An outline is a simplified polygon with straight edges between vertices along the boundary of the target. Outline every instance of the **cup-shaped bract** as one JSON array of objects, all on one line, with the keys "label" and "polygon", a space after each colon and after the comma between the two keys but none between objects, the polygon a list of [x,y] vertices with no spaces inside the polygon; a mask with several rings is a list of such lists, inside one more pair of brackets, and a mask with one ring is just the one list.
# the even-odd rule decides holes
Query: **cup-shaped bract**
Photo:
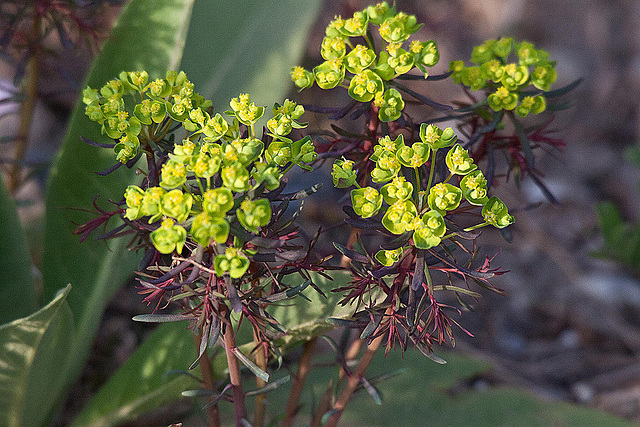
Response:
[{"label": "cup-shaped bract", "polygon": [[403,253],[403,248],[400,248],[392,250],[382,250],[378,251],[375,255],[375,259],[383,265],[386,266],[390,266],[394,264],[399,261]]},{"label": "cup-shaped bract", "polygon": [[315,80],[320,88],[325,89],[332,89],[341,83],[344,79],[346,69],[342,58],[337,58],[330,60],[328,60],[317,66],[313,70]]},{"label": "cup-shaped bract", "polygon": [[227,271],[230,277],[234,279],[242,277],[249,267],[250,261],[241,250],[233,247],[228,247],[224,252],[226,253],[217,255],[214,260],[214,268],[218,276],[223,276]]},{"label": "cup-shaped bract", "polygon": [[351,80],[348,90],[350,96],[357,101],[362,102],[370,102],[378,94],[384,92],[384,85],[382,79],[377,74],[370,70],[367,69],[355,75]]},{"label": "cup-shaped bract", "polygon": [[447,183],[438,183],[430,189],[427,200],[430,208],[439,211],[443,216],[446,212],[457,208],[462,200],[462,192],[459,188]]},{"label": "cup-shaped bract", "polygon": [[186,182],[187,174],[187,170],[184,164],[173,159],[169,159],[162,167],[161,172],[161,179],[160,186],[167,190],[176,188],[182,186]]},{"label": "cup-shaped bract", "polygon": [[224,217],[229,210],[233,207],[234,203],[233,195],[230,189],[225,187],[221,187],[208,190],[203,194],[202,205],[204,211],[211,215],[215,216]]},{"label": "cup-shaped bract", "polygon": [[302,90],[308,88],[312,86],[315,80],[314,74],[300,66],[295,66],[291,68],[290,74],[291,78],[295,86]]},{"label": "cup-shaped bract", "polygon": [[247,199],[241,203],[240,208],[236,210],[237,217],[241,225],[248,231],[254,233],[258,233],[258,227],[262,227],[268,224],[271,218],[271,207],[269,201],[266,199],[253,200]]},{"label": "cup-shaped bract", "polygon": [[379,157],[376,162],[376,166],[371,173],[372,181],[376,183],[383,183],[392,180],[398,173],[400,171],[401,165],[396,155],[388,151],[384,151]]},{"label": "cup-shaped bract", "polygon": [[345,39],[340,36],[330,37],[332,36],[325,36],[321,44],[321,55],[325,60],[329,60],[337,58],[341,58],[345,56],[346,52],[346,46]]},{"label": "cup-shaped bract", "polygon": [[371,65],[376,59],[376,55],[374,51],[364,46],[359,44],[354,47],[344,59],[346,70],[354,74],[360,73]]},{"label": "cup-shaped bract", "polygon": [[418,215],[417,209],[412,200],[400,200],[389,207],[382,219],[383,226],[393,234],[402,234],[407,231],[414,229],[416,219]]},{"label": "cup-shaped bract", "polygon": [[162,222],[160,227],[150,233],[149,238],[156,249],[163,254],[170,254],[175,250],[180,254],[186,241],[187,234],[186,230],[181,226],[174,223],[174,221],[170,218],[165,218]]},{"label": "cup-shaped bract", "polygon": [[446,156],[445,159],[446,164],[451,173],[458,175],[465,175],[477,169],[477,166],[469,156],[469,152],[459,144],[455,144],[449,151]]},{"label": "cup-shaped bract", "polygon": [[484,206],[482,210],[482,215],[487,223],[497,228],[504,228],[513,223],[515,219],[508,212],[507,206],[497,197],[491,197]]},{"label": "cup-shaped bract", "polygon": [[413,236],[415,247],[421,249],[428,249],[436,246],[440,244],[441,238],[446,233],[446,227],[444,219],[438,211],[434,210],[430,210],[423,215],[417,223]]},{"label": "cup-shaped bract", "polygon": [[428,145],[434,151],[440,148],[444,148],[452,145],[457,141],[457,137],[451,127],[448,127],[444,129],[440,129],[437,125],[422,123],[420,129],[419,135],[422,141]]},{"label": "cup-shaped bract", "polygon": [[382,195],[375,189],[371,187],[364,187],[366,188],[353,189],[350,194],[351,198],[352,206],[356,214],[364,218],[368,218],[376,214],[380,209],[382,205],[383,199]]},{"label": "cup-shaped bract", "polygon": [[383,122],[388,122],[396,120],[401,116],[405,104],[400,92],[393,88],[388,88],[381,97],[379,92],[375,98],[374,104],[379,108],[379,119]]},{"label": "cup-shaped bract", "polygon": [[517,105],[518,101],[518,97],[517,93],[510,92],[505,86],[501,86],[493,93],[488,96],[487,100],[489,105],[491,109],[495,111],[506,110],[513,110]]},{"label": "cup-shaped bract", "polygon": [[353,170],[354,162],[343,158],[341,159],[336,159],[332,167],[332,176],[334,187],[339,188],[346,188],[352,186],[356,182],[357,174],[355,170]]},{"label": "cup-shaped bract", "polygon": [[423,165],[428,160],[431,150],[428,144],[419,142],[417,142],[410,146],[401,146],[397,153],[397,157],[400,163],[406,167],[417,168]]},{"label": "cup-shaped bract", "polygon": [[161,199],[160,208],[163,215],[174,218],[179,222],[183,222],[188,218],[193,202],[193,196],[188,193],[184,193],[179,189],[174,189],[162,195]]},{"label": "cup-shaped bract", "polygon": [[249,190],[250,186],[249,177],[249,173],[244,165],[238,161],[233,163],[229,164],[222,167],[221,174],[224,186],[235,192],[243,192]]},{"label": "cup-shaped bract", "polygon": [[230,229],[229,225],[226,220],[220,217],[211,215],[206,212],[201,212],[193,218],[193,221],[191,225],[190,233],[194,241],[205,247],[208,246],[212,239],[216,242],[221,244],[226,242],[228,238]]},{"label": "cup-shaped bract", "polygon": [[464,197],[471,205],[482,206],[488,201],[487,192],[487,182],[483,174],[480,170],[476,170],[471,172],[463,177],[460,182],[460,188]]},{"label": "cup-shaped bract", "polygon": [[381,188],[380,192],[383,196],[384,200],[387,204],[392,205],[397,202],[409,199],[412,195],[413,189],[413,185],[409,182],[406,181],[404,177],[400,175],[394,178],[393,181],[385,185]]},{"label": "cup-shaped bract", "polygon": [[144,198],[144,191],[140,187],[133,185],[129,185],[126,190],[124,195],[127,208],[125,213],[125,217],[130,220],[135,220],[140,218],[144,216],[144,212],[142,208],[142,202]]}]

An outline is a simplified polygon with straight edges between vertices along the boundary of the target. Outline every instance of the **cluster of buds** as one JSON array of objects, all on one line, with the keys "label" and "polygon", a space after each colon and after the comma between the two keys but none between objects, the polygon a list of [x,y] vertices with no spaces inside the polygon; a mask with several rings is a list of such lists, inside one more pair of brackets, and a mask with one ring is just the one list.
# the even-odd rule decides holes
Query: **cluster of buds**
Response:
[{"label": "cluster of buds", "polygon": [[[414,15],[398,12],[385,1],[356,12],[346,20],[338,16],[327,26],[321,48],[321,54],[325,61],[310,71],[298,66],[291,69],[291,77],[296,86],[301,89],[311,87],[315,81],[321,89],[330,89],[340,86],[345,87],[352,98],[359,102],[373,102],[379,109],[379,119],[384,122],[394,121],[400,117],[405,105],[401,93],[390,85],[392,80],[417,68],[427,78],[429,74],[427,69],[436,65],[439,60],[439,53],[435,42],[431,40],[424,42],[416,40],[409,42],[409,38],[422,27]],[[377,51],[369,29],[374,26],[378,26],[378,32],[385,47]]]},{"label": "cluster of buds", "polygon": [[[487,101],[489,106],[493,111],[512,110],[521,117],[525,117],[529,114],[538,114],[546,110],[546,100],[541,92],[549,91],[556,78],[555,61],[549,61],[549,54],[543,50],[536,50],[534,45],[526,41],[515,43],[511,37],[494,40],[488,40],[474,48],[471,57],[471,62],[476,65],[467,67],[463,61],[454,61],[450,63],[451,76],[455,83],[462,83],[473,91],[484,89],[488,92]],[[508,62],[508,58],[513,51],[517,57],[517,62]],[[531,84],[535,89],[525,91]]]}]

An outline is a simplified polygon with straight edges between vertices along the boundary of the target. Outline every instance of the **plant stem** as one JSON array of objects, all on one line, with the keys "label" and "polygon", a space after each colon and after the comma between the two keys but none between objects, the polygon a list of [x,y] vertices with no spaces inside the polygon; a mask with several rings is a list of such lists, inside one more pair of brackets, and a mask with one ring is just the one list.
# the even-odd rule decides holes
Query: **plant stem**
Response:
[{"label": "plant stem", "polygon": [[[254,427],[263,427],[265,422],[266,406],[265,404],[266,394],[260,394],[256,396],[254,419]],[[259,339],[258,335],[254,332],[254,343],[259,346],[256,352],[256,365],[261,369],[266,372],[267,368],[267,360],[263,346]],[[268,383],[258,377],[256,377],[256,384],[257,388],[261,388]]]},{"label": "plant stem", "polygon": [[28,136],[32,121],[34,109],[36,105],[40,62],[40,46],[38,45],[41,35],[42,17],[36,7],[34,11],[32,31],[31,37],[33,45],[33,54],[29,59],[27,69],[26,96],[20,110],[20,119],[15,159],[8,176],[8,188],[11,194],[15,194],[21,183],[21,168],[26,152],[28,141]]},{"label": "plant stem", "polygon": [[[212,366],[208,357],[206,349],[204,353],[201,357],[199,363],[202,376],[202,380],[204,388],[210,390],[214,390],[214,382],[212,372]],[[217,404],[208,407],[208,426],[212,427],[216,427],[220,426],[219,412]],[[194,336],[196,351],[200,348],[202,337],[202,331],[200,331]]]},{"label": "plant stem", "polygon": [[435,168],[436,157],[437,153],[437,149],[434,149],[431,158],[430,170],[429,177],[426,189],[427,193],[428,193],[431,187],[433,180]]},{"label": "plant stem", "polygon": [[285,417],[282,422],[282,427],[290,427],[296,414],[302,391],[303,390],[307,375],[310,370],[310,363],[317,340],[317,338],[313,338],[304,344],[301,358],[299,364],[297,373],[294,379],[286,406]]},{"label": "plant stem", "polygon": [[[347,383],[340,396],[332,408],[337,411],[327,422],[326,427],[335,427],[340,418],[343,411],[351,396],[355,390],[371,361],[382,342],[384,338],[385,334],[381,334],[370,343],[355,369],[349,377]],[[387,309],[387,313],[388,315],[391,309]]]},{"label": "plant stem", "polygon": [[235,339],[233,330],[230,321],[225,326],[224,339],[225,349],[230,378],[233,394],[233,399],[236,423],[237,426],[243,426],[242,419],[247,419],[247,412],[245,402],[245,398],[242,386],[240,369],[238,361],[232,350],[235,346]]}]

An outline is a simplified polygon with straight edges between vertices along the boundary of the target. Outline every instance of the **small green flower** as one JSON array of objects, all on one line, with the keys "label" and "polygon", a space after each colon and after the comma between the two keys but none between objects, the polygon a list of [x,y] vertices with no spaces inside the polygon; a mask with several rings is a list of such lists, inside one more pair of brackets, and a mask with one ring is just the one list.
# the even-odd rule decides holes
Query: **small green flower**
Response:
[{"label": "small green flower", "polygon": [[224,143],[222,147],[222,159],[224,164],[228,164],[234,162],[239,162],[246,166],[258,158],[263,151],[264,145],[261,141],[255,138],[247,138],[243,139],[237,139],[228,143]]},{"label": "small green flower", "polygon": [[228,223],[222,218],[208,214],[207,212],[202,212],[195,216],[191,226],[190,233],[195,241],[205,247],[207,247],[212,239],[216,242],[221,244],[226,242],[228,238],[230,228]]},{"label": "small green flower", "polygon": [[422,123],[420,129],[419,135],[422,141],[430,147],[434,151],[438,149],[447,147],[452,145],[457,141],[457,137],[451,127],[448,127],[443,130],[438,127],[437,125]]},{"label": "small green flower", "polygon": [[430,189],[428,197],[428,204],[431,209],[439,211],[443,216],[448,211],[455,209],[458,207],[462,199],[462,192],[459,188],[450,184],[440,183],[435,185]]},{"label": "small green flower", "polygon": [[243,276],[249,267],[250,261],[241,250],[233,247],[228,247],[224,254],[217,255],[214,260],[214,268],[218,276],[223,276],[225,272],[229,272],[230,277],[235,279]]},{"label": "small green flower", "polygon": [[160,253],[169,254],[176,250],[180,254],[185,242],[186,242],[187,232],[182,226],[174,224],[174,222],[171,218],[167,218],[162,221],[161,226],[157,229],[150,233],[150,239],[154,246]]},{"label": "small green flower", "polygon": [[400,163],[406,167],[417,168],[423,165],[428,160],[431,150],[428,144],[419,142],[415,142],[412,146],[402,146],[397,153],[397,157]]},{"label": "small green flower", "polygon": [[346,44],[344,38],[339,36],[333,37],[325,36],[322,42],[321,47],[321,54],[324,59],[327,60],[344,57],[346,53]]},{"label": "small green flower", "polygon": [[446,232],[446,227],[444,219],[438,211],[434,210],[430,210],[424,214],[417,223],[413,236],[415,247],[421,249],[428,249],[436,246],[440,244],[441,238]]},{"label": "small green flower", "polygon": [[365,10],[371,24],[378,25],[382,24],[386,19],[396,14],[395,6],[390,8],[388,2],[384,1],[373,5],[368,6]]},{"label": "small green flower", "polygon": [[356,37],[363,36],[366,34],[369,18],[366,12],[357,11],[353,14],[352,18],[345,20],[344,24],[339,30],[342,35],[349,37]]},{"label": "small green flower", "polygon": [[148,99],[145,99],[134,107],[134,114],[139,121],[146,125],[150,125],[153,123],[160,123],[165,119],[167,112],[165,103],[160,101]]},{"label": "small green flower", "polygon": [[171,97],[174,102],[166,101],[165,105],[167,112],[172,119],[181,122],[183,122],[189,118],[189,113],[192,108],[192,103],[190,99],[176,94]]},{"label": "small green flower", "polygon": [[382,265],[386,266],[390,266],[398,262],[403,253],[403,248],[400,248],[392,250],[382,250],[378,251],[375,255],[376,260],[378,260]]},{"label": "small green flower", "polygon": [[390,88],[384,92],[384,96],[379,93],[376,95],[374,103],[379,109],[379,119],[383,122],[388,122],[396,120],[401,116],[405,104],[400,93],[396,89]]},{"label": "small green flower", "polygon": [[504,75],[504,67],[500,61],[496,59],[492,60],[482,64],[480,68],[485,77],[495,83],[499,83]]},{"label": "small green flower", "polygon": [[356,74],[360,73],[371,65],[375,61],[376,57],[375,52],[371,49],[369,49],[362,45],[357,45],[345,56],[345,64],[347,71]]},{"label": "small green flower", "polygon": [[432,67],[436,65],[440,58],[439,52],[436,44],[433,40],[429,40],[423,43],[416,40],[411,43],[410,47],[410,51],[414,56],[414,63],[424,74],[426,79],[428,72],[425,67]]},{"label": "small green flower", "polygon": [[266,225],[270,222],[272,213],[270,204],[267,199],[260,199],[255,201],[247,199],[245,199],[241,204],[239,209],[236,210],[237,217],[241,225],[248,231],[254,233],[258,233],[258,227],[262,227]]},{"label": "small green flower", "polygon": [[485,87],[486,85],[487,76],[483,74],[482,68],[478,66],[472,67],[465,67],[461,72],[461,81],[464,85],[469,86],[472,91],[476,91],[481,89]]},{"label": "small green flower", "polygon": [[148,81],[149,76],[146,71],[142,71],[124,72],[124,71],[120,73],[119,77],[123,84],[124,88],[130,92],[143,92]]},{"label": "small green flower", "polygon": [[164,194],[161,198],[160,208],[162,213],[166,216],[174,218],[179,222],[183,222],[188,218],[193,201],[192,195],[188,193],[184,193],[178,189],[174,189]]},{"label": "small green flower", "polygon": [[474,47],[472,51],[471,58],[471,62],[477,65],[480,65],[492,60],[494,57],[493,47],[497,40],[486,40],[481,44]]},{"label": "small green flower", "polygon": [[554,68],[549,62],[545,64],[537,65],[534,70],[531,74],[531,82],[533,86],[540,90],[546,91],[550,90],[551,86],[556,80],[556,72]]},{"label": "small green flower", "polygon": [[221,175],[224,186],[235,192],[243,192],[249,190],[250,186],[249,179],[249,173],[244,165],[238,161],[233,163],[229,164],[222,167]]},{"label": "small green flower", "polygon": [[309,166],[304,165],[304,163],[311,163],[317,158],[317,154],[314,146],[310,136],[307,136],[298,141],[294,141],[291,145],[291,161],[296,164],[300,167],[306,170],[312,170]]},{"label": "small green flower", "polygon": [[509,37],[504,37],[495,41],[495,42],[492,46],[492,50],[494,55],[500,59],[505,61],[512,49],[513,45],[513,38]]},{"label": "small green flower", "polygon": [[267,148],[264,153],[265,157],[269,163],[274,163],[279,166],[283,166],[291,161],[291,143],[287,141],[276,141],[271,142]]},{"label": "small green flower", "polygon": [[497,228],[503,228],[515,222],[513,216],[509,215],[507,207],[498,197],[491,197],[484,206],[482,210],[482,215],[486,222]]},{"label": "small green flower", "polygon": [[539,63],[544,63],[548,61],[548,53],[543,50],[536,50],[533,44],[526,41],[522,41],[522,42],[516,45],[516,52],[519,59],[519,64],[526,66],[535,65]]},{"label": "small green flower", "polygon": [[382,219],[383,226],[392,233],[398,235],[410,230],[413,230],[415,226],[415,221],[418,215],[418,214],[415,204],[410,200],[400,200],[389,207]]},{"label": "small green flower", "polygon": [[328,60],[317,66],[313,70],[315,79],[319,87],[323,89],[332,89],[341,83],[344,79],[346,69],[342,58],[337,58],[330,60]]},{"label": "small green flower", "polygon": [[184,164],[175,160],[170,159],[162,166],[161,175],[161,179],[160,186],[166,189],[171,189],[176,188],[182,186],[186,182],[187,172],[186,168]]},{"label": "small green flower", "polygon": [[88,86],[83,90],[82,95],[83,95],[83,99],[82,99],[84,104],[89,105],[99,101],[100,95],[97,90],[98,89],[92,89],[92,88]]},{"label": "small green flower", "polygon": [[117,79],[114,79],[109,81],[100,89],[100,93],[103,97],[108,98],[115,97],[113,96],[121,97],[124,91],[124,87],[121,81]]},{"label": "small green flower", "polygon": [[266,188],[269,190],[273,190],[277,189],[281,185],[280,180],[282,176],[280,170],[277,166],[273,165],[269,165],[263,162],[254,162],[254,170],[252,176],[255,180],[257,184],[261,184],[262,182],[266,182]]},{"label": "small green flower", "polygon": [[529,77],[529,73],[527,67],[523,66],[517,66],[513,62],[504,66],[504,72],[501,81],[504,87],[511,91],[516,91],[520,87],[526,84]]},{"label": "small green flower", "polygon": [[451,78],[453,78],[455,84],[460,84],[462,81],[462,72],[463,72],[465,68],[464,63],[463,61],[452,61],[449,66],[449,70],[452,74],[451,73]]},{"label": "small green flower", "polygon": [[255,124],[260,119],[264,113],[264,107],[260,106],[261,107],[256,106],[254,102],[250,102],[250,96],[247,94],[240,94],[239,96],[231,100],[230,105],[234,112],[237,119],[242,123],[248,126]]},{"label": "small green flower", "polygon": [[410,198],[413,190],[413,186],[410,182],[406,182],[405,178],[401,175],[394,178],[393,181],[385,185],[381,188],[380,192],[383,196],[384,200],[387,204],[392,205],[397,202],[406,200]]},{"label": "small green flower", "polygon": [[503,86],[501,86],[493,93],[488,96],[487,100],[489,105],[491,109],[495,111],[506,110],[513,110],[517,106],[518,100],[518,95],[515,93],[509,92],[509,90]]},{"label": "small green flower", "polygon": [[374,147],[374,152],[370,158],[372,161],[377,162],[381,155],[386,152],[393,154],[395,154],[400,148],[404,146],[404,138],[402,134],[399,134],[395,140],[391,140],[390,136],[386,135],[378,139],[378,143]]},{"label": "small green flower", "polygon": [[352,77],[348,90],[350,96],[357,101],[362,102],[370,102],[378,93],[382,93],[384,91],[384,87],[382,79],[372,71],[367,69]]},{"label": "small green flower", "polygon": [[116,154],[116,160],[122,163],[126,163],[130,160],[134,159],[138,154],[139,146],[140,146],[138,137],[127,134],[123,134],[118,143],[114,146],[114,150]]},{"label": "small green flower", "polygon": [[198,153],[198,146],[192,141],[188,139],[184,139],[181,144],[175,144],[173,153],[169,153],[169,158],[174,161],[181,164],[189,165],[192,163],[192,159],[196,157]]},{"label": "small green flower", "polygon": [[451,173],[459,175],[465,175],[477,169],[477,165],[474,164],[473,159],[470,158],[467,150],[463,148],[460,144],[455,144],[449,151],[446,156],[445,161]]},{"label": "small green flower", "polygon": [[529,113],[538,114],[542,112],[546,109],[546,101],[544,97],[540,95],[534,97],[528,96],[523,98],[520,103],[515,109],[515,113],[522,117],[526,117]]},{"label": "small green flower", "polygon": [[98,101],[96,101],[91,104],[87,105],[85,109],[85,113],[91,120],[100,124],[104,124],[105,117]]},{"label": "small green flower", "polygon": [[480,170],[476,170],[471,172],[463,177],[460,182],[460,188],[462,191],[464,197],[471,205],[482,206],[488,201],[487,192],[487,182],[483,174]]},{"label": "small green flower", "polygon": [[313,73],[307,70],[300,66],[296,66],[291,69],[290,74],[291,78],[295,85],[297,87],[301,90],[312,86],[315,80]]},{"label": "small green flower", "polygon": [[144,212],[142,208],[142,203],[144,196],[144,191],[140,187],[133,185],[129,185],[126,190],[124,195],[127,207],[125,217],[130,220],[136,220],[144,216]]},{"label": "small green flower", "polygon": [[339,188],[346,188],[352,186],[355,182],[357,177],[357,173],[353,170],[354,162],[343,158],[341,159],[336,159],[332,167],[332,175],[334,187]]},{"label": "small green flower", "polygon": [[401,42],[407,40],[410,36],[418,31],[423,25],[418,23],[415,15],[408,15],[402,11],[393,16],[386,18],[379,28],[379,32],[382,38],[389,43]]},{"label": "small green flower", "polygon": [[398,75],[404,74],[413,68],[414,64],[414,54],[406,51],[400,47],[402,43],[391,43],[385,48],[389,55],[387,59],[387,62],[392,69],[393,69],[395,74]]},{"label": "small green flower", "polygon": [[215,174],[220,169],[221,163],[221,156],[210,156],[204,153],[200,153],[195,160],[192,167],[195,175],[199,178],[209,178]]},{"label": "small green flower", "polygon": [[155,100],[162,100],[171,94],[171,86],[167,80],[163,79],[156,79],[148,84],[146,88],[146,92],[148,96]]},{"label": "small green flower", "polygon": [[228,124],[222,116],[218,112],[213,118],[209,118],[204,124],[202,131],[206,136],[208,142],[214,142],[218,140],[225,135],[229,128]]},{"label": "small green flower", "polygon": [[382,206],[383,198],[376,189],[369,187],[368,187],[351,190],[351,196],[352,206],[357,215],[361,216],[363,218],[368,218],[376,214]]},{"label": "small green flower", "polygon": [[395,154],[394,154],[385,150],[376,161],[376,166],[371,173],[372,181],[376,183],[383,183],[392,180],[398,173],[401,167],[401,165]]},{"label": "small green flower", "polygon": [[229,210],[234,206],[234,199],[231,190],[225,187],[222,187],[206,191],[203,195],[202,208],[203,206],[204,211],[213,216],[224,217]]},{"label": "small green flower", "polygon": [[148,223],[153,223],[162,216],[161,205],[162,198],[166,192],[165,190],[159,187],[151,187],[146,189],[144,195],[141,206],[142,212],[144,216],[150,216]]}]

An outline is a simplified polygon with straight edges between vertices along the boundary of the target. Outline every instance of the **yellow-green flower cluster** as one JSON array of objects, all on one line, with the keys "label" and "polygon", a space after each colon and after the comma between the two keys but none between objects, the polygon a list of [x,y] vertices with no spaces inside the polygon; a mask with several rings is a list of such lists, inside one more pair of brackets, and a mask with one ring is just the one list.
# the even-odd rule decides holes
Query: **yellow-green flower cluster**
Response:
[{"label": "yellow-green flower cluster", "polygon": [[[512,38],[503,38],[496,40],[488,40],[474,48],[470,60],[476,65],[467,67],[463,61],[454,61],[450,63],[451,76],[456,83],[461,83],[470,87],[472,91],[486,89],[488,106],[495,111],[506,110],[514,110],[520,117],[525,117],[529,114],[538,114],[546,110],[546,100],[543,94],[531,95],[526,94],[522,91],[531,85],[540,92],[549,91],[556,78],[555,61],[549,61],[549,54],[543,50],[537,50],[533,44],[525,41],[516,44]],[[517,62],[508,62],[508,58],[513,52],[517,58]]]},{"label": "yellow-green flower cluster", "polygon": [[[457,139],[451,128],[441,129],[435,125],[422,124],[420,131],[421,140],[407,146],[401,133],[394,141],[388,136],[379,139],[371,158],[375,165],[370,174],[373,184],[383,184],[379,189],[375,186],[359,187],[355,181],[356,173],[353,162],[343,159],[337,159],[333,166],[334,185],[340,188],[354,184],[358,188],[351,190],[351,201],[354,212],[362,218],[371,218],[382,212],[381,225],[391,233],[397,235],[412,233],[413,246],[420,249],[426,249],[439,245],[447,232],[445,217],[460,206],[464,199],[472,206],[482,206],[484,222],[469,229],[490,225],[502,228],[512,223],[513,219],[503,202],[496,198],[487,198],[487,181],[465,148],[455,143]],[[431,184],[437,150],[449,147],[445,160],[450,175],[445,181]],[[403,253],[403,248],[392,250],[381,250],[374,256],[382,265],[390,265],[399,260]],[[422,187],[426,181],[421,177],[423,166],[431,159],[431,170],[426,189]],[[458,186],[448,181],[457,176]]]},{"label": "yellow-green flower cluster", "polygon": [[[348,19],[337,16],[327,26],[320,50],[324,62],[309,71],[299,66],[292,68],[291,77],[295,85],[301,90],[312,86],[315,81],[321,89],[332,89],[339,85],[348,89],[348,94],[354,99],[360,102],[374,102],[379,108],[379,120],[386,122],[398,119],[404,107],[404,102],[400,93],[389,85],[389,81],[416,68],[427,77],[429,68],[435,66],[439,60],[439,53],[435,42],[431,40],[424,42],[407,40],[422,27],[414,15],[398,12],[385,1],[356,12]],[[379,35],[386,44],[379,52],[374,51],[374,46],[369,34],[373,26],[377,26]]]}]

